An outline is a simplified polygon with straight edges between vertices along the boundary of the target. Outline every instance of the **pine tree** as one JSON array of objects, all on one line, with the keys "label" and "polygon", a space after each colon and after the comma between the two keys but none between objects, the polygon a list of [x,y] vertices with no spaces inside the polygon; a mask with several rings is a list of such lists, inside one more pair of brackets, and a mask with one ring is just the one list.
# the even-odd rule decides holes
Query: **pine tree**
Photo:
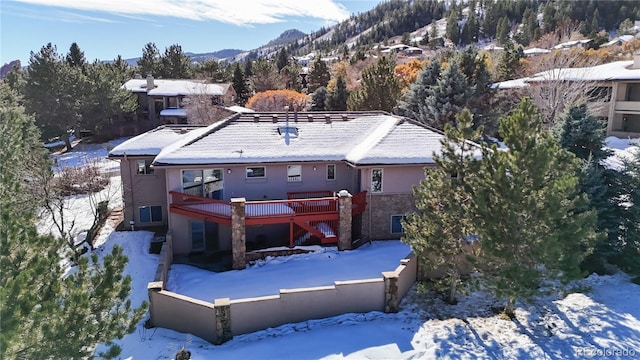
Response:
[{"label": "pine tree", "polygon": [[66,56],[66,61],[71,67],[76,66],[81,67],[86,66],[87,62],[84,56],[84,52],[80,50],[78,45],[75,41],[70,47],[69,52]]},{"label": "pine tree", "polygon": [[158,49],[154,43],[150,42],[151,43],[147,43],[143,49],[142,57],[137,61],[137,65],[140,73],[145,77],[150,74],[156,77],[160,75],[161,71],[160,54]]},{"label": "pine tree", "polygon": [[435,85],[440,74],[441,66],[440,58],[433,58],[430,62],[419,74],[415,82],[410,85],[409,89],[398,103],[394,113],[424,122],[420,115],[420,105],[423,104],[428,94],[428,90],[430,87]]},{"label": "pine tree", "polygon": [[[589,199],[589,207],[594,209],[598,213],[597,228],[599,232],[605,235],[595,244],[594,251],[586,260],[583,266],[590,271],[605,272],[603,265],[607,262],[613,262],[625,267],[623,258],[632,259],[634,252],[640,248],[628,235],[629,215],[633,218],[633,211],[629,212],[625,201],[632,196],[633,191],[625,184],[634,183],[630,172],[606,168],[601,165],[602,161],[611,155],[611,151],[605,148],[606,124],[588,113],[587,104],[582,104],[570,108],[567,113],[563,115],[553,130],[561,146],[574,154],[583,161],[580,173],[580,187]],[[640,261],[640,252],[635,259],[625,264],[631,264],[635,261]],[[636,266],[636,271],[640,273],[640,266]],[[632,250],[627,255],[628,245]],[[624,269],[630,270],[633,266]]]},{"label": "pine tree", "polygon": [[453,42],[456,46],[460,44],[460,28],[458,23],[458,19],[459,15],[456,11],[451,11],[447,19],[446,31],[445,34],[447,38]]},{"label": "pine tree", "polygon": [[174,44],[165,49],[165,53],[160,59],[160,75],[165,78],[172,79],[190,79],[192,76],[191,60],[182,50],[181,46],[177,44]]},{"label": "pine tree", "polygon": [[475,89],[468,86],[468,82],[464,74],[460,72],[458,65],[456,61],[452,61],[444,70],[434,86],[427,89],[427,96],[419,108],[419,116],[418,120],[439,129],[444,129],[446,123],[454,122],[456,114],[465,107],[470,96]]},{"label": "pine tree", "polygon": [[357,101],[353,101],[351,109],[356,110],[381,110],[390,112],[396,105],[401,93],[401,85],[395,73],[395,61],[387,57],[380,57],[376,63],[370,65],[362,71],[362,84],[360,91],[361,96]]},{"label": "pine tree", "polygon": [[327,91],[325,87],[320,87],[316,89],[317,90],[313,93],[312,98],[311,111],[324,111],[325,109],[325,105],[327,97]]},{"label": "pine tree", "polygon": [[579,163],[574,155],[561,148],[549,132],[542,130],[540,118],[531,101],[525,97],[513,114],[500,122],[500,134],[509,150],[483,149],[480,170],[475,178],[474,212],[480,239],[484,265],[490,269],[485,273],[489,285],[496,295],[507,299],[505,313],[513,318],[515,301],[520,298],[528,298],[536,293],[542,281],[549,278],[570,279],[580,275],[580,263],[589,252],[597,236],[595,231],[596,215],[594,211],[585,211],[588,201],[585,195],[580,192],[577,174]]},{"label": "pine tree", "polygon": [[623,204],[623,226],[622,224],[623,234],[622,241],[619,243],[620,247],[620,252],[612,261],[626,271],[636,276],[634,282],[640,285],[640,181],[640,147],[637,143],[633,157],[625,161],[623,172],[623,193],[629,201]]},{"label": "pine tree", "polygon": [[416,211],[407,215],[403,228],[405,232],[402,241],[410,245],[413,251],[418,257],[422,273],[444,273],[444,276],[433,281],[437,288],[447,292],[447,301],[451,304],[455,303],[458,284],[467,267],[473,262],[472,254],[468,252],[470,235],[476,234],[470,214],[473,192],[469,182],[479,162],[474,157],[479,151],[479,147],[465,140],[477,140],[481,133],[472,129],[472,115],[466,108],[459,115],[457,128],[447,124],[445,131],[445,138],[442,142],[442,153],[433,156],[436,166],[425,169],[425,178],[414,190]]},{"label": "pine tree", "polygon": [[82,101],[88,84],[85,76],[80,68],[69,66],[57,52],[57,48],[49,43],[37,53],[31,52],[28,75],[26,81],[24,91],[25,103],[27,112],[35,115],[36,121],[45,137],[61,136],[65,141],[67,149],[71,150],[70,131],[75,129],[80,122]]},{"label": "pine tree", "polygon": [[326,62],[322,60],[320,56],[317,56],[312,64],[311,68],[307,77],[308,79],[308,92],[315,92],[318,88],[322,87],[326,87],[331,77],[328,66],[327,66]]},{"label": "pine tree", "polygon": [[250,97],[250,93],[247,81],[241,68],[240,63],[236,63],[234,68],[234,72],[232,82],[233,87],[236,92],[236,102],[240,105],[244,105]]},{"label": "pine tree", "polygon": [[347,110],[347,100],[349,96],[349,92],[347,90],[346,82],[341,74],[338,74],[336,78],[336,84],[335,88],[330,91],[328,91],[325,104],[325,109],[329,111],[343,111]]},{"label": "pine tree", "polygon": [[[60,265],[61,255],[66,257],[65,242],[61,239],[37,234],[35,224],[35,212],[40,203],[42,192],[32,187],[39,174],[51,173],[45,150],[38,139],[39,135],[32,118],[26,115],[23,109],[15,105],[15,98],[4,83],[0,83],[0,147],[0,235],[0,325],[0,357],[9,359],[86,358],[93,356],[95,346],[102,343],[109,347],[105,354],[95,354],[104,357],[117,357],[120,349],[111,342],[131,332],[146,312],[146,303],[134,310],[128,298],[132,278],[122,275],[127,260],[118,246],[100,264],[96,254],[79,258],[74,272],[66,277]],[[26,177],[33,181],[25,182]]]},{"label": "pine tree", "polygon": [[289,57],[287,52],[285,48],[283,47],[278,54],[276,60],[276,66],[279,72],[285,67],[289,64]]}]

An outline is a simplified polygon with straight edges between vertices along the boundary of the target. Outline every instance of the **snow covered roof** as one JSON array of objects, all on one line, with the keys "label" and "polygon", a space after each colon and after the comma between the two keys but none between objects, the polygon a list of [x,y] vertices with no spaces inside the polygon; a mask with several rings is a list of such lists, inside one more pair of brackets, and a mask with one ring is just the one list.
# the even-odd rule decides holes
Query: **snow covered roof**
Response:
[{"label": "snow covered roof", "polygon": [[593,40],[589,39],[582,39],[580,40],[574,40],[565,42],[557,45],[552,48],[557,49],[562,49],[569,48],[577,46],[583,46],[587,44]]},{"label": "snow covered roof", "polygon": [[160,115],[161,116],[168,116],[183,117],[187,117],[187,113],[186,109],[182,108],[169,108],[161,110]]},{"label": "snow covered roof", "polygon": [[173,126],[169,125],[165,125],[134,137],[113,148],[109,153],[109,157],[134,156],[156,156],[166,147],[179,141],[189,135],[192,136],[195,134],[199,135],[206,131],[206,127],[199,127],[187,125]]},{"label": "snow covered roof", "polygon": [[525,56],[529,55],[533,55],[546,54],[551,52],[551,50],[547,49],[539,48],[533,47],[535,48],[525,49],[523,52]]},{"label": "snow covered roof", "polygon": [[240,113],[255,112],[255,110],[248,108],[236,105],[234,105],[232,106],[226,107],[226,109],[235,112]]},{"label": "snow covered roof", "polygon": [[630,41],[634,39],[634,35],[622,35],[615,38],[604,44],[600,45],[600,47],[605,47],[619,44]]},{"label": "snow covered roof", "polygon": [[366,112],[322,113],[307,113],[289,114],[289,127],[297,128],[297,136],[287,138],[279,129],[286,124],[286,113],[243,113],[204,128],[190,131],[195,135],[187,137],[173,135],[174,143],[161,135],[170,131],[164,128],[147,133],[147,137],[139,136],[117,147],[111,152],[111,156],[144,152],[140,149],[149,149],[156,140],[154,166],[221,164],[243,164],[316,161],[345,161],[355,165],[394,164],[433,164],[433,153],[441,150],[442,134],[414,121],[380,112]]},{"label": "snow covered roof", "polygon": [[609,81],[635,81],[640,80],[640,68],[633,68],[633,60],[619,61],[590,67],[572,68],[559,68],[537,73],[531,77],[510,80],[493,84],[492,87],[498,89],[522,88],[528,86],[528,83],[550,81],[592,81],[596,82]]},{"label": "snow covered roof", "polygon": [[147,89],[147,79],[130,79],[122,86],[127,90],[138,93],[145,92],[151,96],[175,96],[202,95],[219,96],[224,95],[228,88],[228,84],[211,84],[205,83],[201,80],[188,80],[166,79],[153,79],[154,89]]}]

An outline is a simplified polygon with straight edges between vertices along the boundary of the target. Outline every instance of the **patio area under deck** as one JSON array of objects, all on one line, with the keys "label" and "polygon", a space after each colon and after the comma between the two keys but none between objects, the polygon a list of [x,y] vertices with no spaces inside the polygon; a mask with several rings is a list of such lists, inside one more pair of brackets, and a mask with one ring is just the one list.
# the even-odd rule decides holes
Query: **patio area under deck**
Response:
[{"label": "patio area under deck", "polygon": [[[340,215],[339,196],[330,191],[313,191],[309,192],[291,192],[287,194],[288,199],[261,201],[243,201],[240,206],[234,198],[229,202],[175,192],[170,192],[171,197],[170,212],[192,218],[233,226],[233,210],[234,204],[242,207],[242,222],[244,226],[252,226],[282,224],[289,224],[289,241],[287,245],[291,248],[315,240],[322,244],[334,244],[339,243],[340,231]],[[353,195],[349,194],[350,204],[350,216],[356,216],[364,212],[366,205],[366,191]]]}]

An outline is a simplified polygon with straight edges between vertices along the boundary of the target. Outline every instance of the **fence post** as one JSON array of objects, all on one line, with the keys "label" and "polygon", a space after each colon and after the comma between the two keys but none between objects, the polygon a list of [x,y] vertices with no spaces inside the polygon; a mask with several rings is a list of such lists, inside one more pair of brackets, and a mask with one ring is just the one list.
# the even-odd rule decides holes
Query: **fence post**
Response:
[{"label": "fence post", "polygon": [[351,250],[352,246],[352,195],[346,190],[342,190],[337,194],[338,198],[339,219],[338,240],[338,250]]},{"label": "fence post", "polygon": [[215,345],[219,345],[232,339],[233,337],[231,330],[230,298],[222,298],[214,300],[214,305],[216,321],[216,330],[215,328],[216,336]]},{"label": "fence post", "polygon": [[382,274],[384,279],[385,291],[385,298],[384,313],[397,313],[399,310],[399,304],[400,300],[399,296],[398,281],[399,275],[395,272],[383,272]]},{"label": "fence post", "polygon": [[160,292],[163,288],[164,286],[163,282],[159,281],[155,281],[153,282],[149,282],[147,287],[148,291],[149,305],[149,315],[150,317],[148,323],[149,325],[154,326],[155,317],[154,310],[154,298],[153,294],[156,293]]},{"label": "fence post", "polygon": [[231,198],[231,213],[232,245],[232,255],[233,261],[232,268],[236,270],[244,269],[246,266],[246,259],[245,255],[246,249],[246,238],[245,215],[245,210],[246,198]]}]

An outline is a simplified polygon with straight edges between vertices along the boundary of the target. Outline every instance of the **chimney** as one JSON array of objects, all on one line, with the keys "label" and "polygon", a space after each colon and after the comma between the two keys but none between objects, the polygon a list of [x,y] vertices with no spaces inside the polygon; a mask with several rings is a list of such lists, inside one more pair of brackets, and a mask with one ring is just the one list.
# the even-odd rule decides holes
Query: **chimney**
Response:
[{"label": "chimney", "polygon": [[148,74],[146,78],[147,86],[147,91],[154,89],[155,85],[154,84],[154,79],[152,75],[150,74]]}]

